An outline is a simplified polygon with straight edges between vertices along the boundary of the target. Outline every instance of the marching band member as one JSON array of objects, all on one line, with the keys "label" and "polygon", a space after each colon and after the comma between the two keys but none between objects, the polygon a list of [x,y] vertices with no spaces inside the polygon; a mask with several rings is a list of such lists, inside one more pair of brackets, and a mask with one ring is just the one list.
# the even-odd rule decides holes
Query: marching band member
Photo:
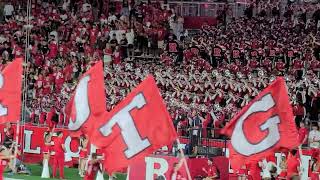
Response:
[{"label": "marching band member", "polygon": [[248,94],[246,94],[242,100],[241,107],[243,107],[247,105],[249,103],[250,99]]}]

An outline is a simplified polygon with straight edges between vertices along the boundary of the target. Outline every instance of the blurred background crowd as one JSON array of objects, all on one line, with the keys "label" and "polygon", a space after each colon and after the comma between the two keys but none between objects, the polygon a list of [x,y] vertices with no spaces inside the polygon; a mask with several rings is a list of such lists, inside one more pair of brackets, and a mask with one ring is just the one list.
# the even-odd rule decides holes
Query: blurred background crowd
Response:
[{"label": "blurred background crowd", "polygon": [[[26,122],[41,126],[47,126],[56,123],[61,127],[68,125],[68,119],[65,115],[65,107],[81,75],[99,60],[104,62],[108,112],[151,72],[155,77],[179,135],[186,136],[196,135],[201,137],[220,138],[219,131],[243,107],[278,76],[284,76],[287,84],[302,144],[319,147],[320,141],[319,123],[320,103],[320,32],[320,4],[309,2],[286,2],[274,0],[238,3],[235,13],[234,3],[220,2],[215,9],[216,21],[204,20],[198,28],[185,28],[186,22],[185,14],[176,6],[157,1],[133,1],[109,2],[101,0],[52,0],[34,1],[30,18],[26,18],[27,13],[21,1],[15,1],[0,1],[0,70],[15,57],[27,57],[25,78],[27,82],[24,88],[26,95]],[[26,32],[30,32],[30,39],[26,40]],[[203,10],[195,12],[199,15]]]}]

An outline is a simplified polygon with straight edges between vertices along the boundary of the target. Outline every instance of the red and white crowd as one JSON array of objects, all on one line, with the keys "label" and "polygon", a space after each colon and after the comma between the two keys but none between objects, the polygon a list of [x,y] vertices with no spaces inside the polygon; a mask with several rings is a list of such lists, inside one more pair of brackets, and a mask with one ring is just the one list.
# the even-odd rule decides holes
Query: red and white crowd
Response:
[{"label": "red and white crowd", "polygon": [[[320,35],[319,31],[320,5],[298,5],[294,4],[281,8],[280,4],[266,5],[249,5],[242,18],[228,17],[228,21],[212,25],[205,23],[197,33],[192,35],[183,29],[183,19],[172,10],[161,7],[161,3],[137,3],[131,1],[120,9],[109,10],[108,4],[98,4],[83,0],[65,0],[60,3],[49,1],[35,4],[29,21],[31,25],[27,26],[26,11],[17,4],[9,2],[4,7],[4,19],[0,26],[0,70],[8,62],[17,57],[26,57],[25,76],[27,83],[23,90],[27,93],[26,104],[30,118],[26,121],[43,126],[52,126],[55,122],[61,127],[68,125],[68,119],[65,115],[65,106],[76,86],[79,77],[100,59],[104,61],[107,110],[111,110],[149,74],[153,74],[179,134],[184,137],[192,134],[186,129],[202,128],[202,137],[218,137],[210,129],[221,129],[243,107],[278,76],[284,76],[299,131],[300,143],[315,149],[320,148],[320,60]],[[318,172],[320,168],[319,155],[315,153],[311,173]],[[30,43],[26,46],[26,29],[30,29]],[[291,163],[283,162],[285,169]],[[254,16],[253,9],[257,9]]]},{"label": "red and white crowd", "polygon": [[[192,35],[183,29],[183,18],[176,15],[174,11],[162,8],[160,4],[139,4],[132,1],[121,9],[107,12],[105,3],[100,11],[97,5],[84,1],[64,1],[59,4],[49,2],[36,4],[30,19],[31,28],[30,43],[27,48],[27,53],[24,52],[26,34],[24,30],[30,27],[26,26],[26,12],[16,4],[12,4],[13,10],[7,6],[4,22],[0,24],[0,60],[2,66],[15,57],[28,56],[26,77],[28,81],[26,89],[28,93],[27,104],[31,122],[41,125],[50,125],[55,113],[59,114],[58,123],[61,127],[69,122],[64,115],[64,107],[73,91],[80,76],[98,60],[104,61],[107,102],[108,111],[110,110],[150,73],[154,75],[176,125],[181,129],[192,126],[193,111],[204,121],[200,123],[202,128],[221,128],[243,107],[265,87],[279,75],[283,75],[286,80],[298,127],[302,120],[309,122],[319,122],[320,98],[320,83],[319,78],[320,66],[319,57],[320,47],[317,12],[320,11],[318,6],[298,6],[294,4],[288,7],[279,15],[279,5],[259,7],[254,17],[250,16],[250,7],[246,10],[245,17],[235,19],[231,17],[225,26],[221,23],[217,25],[204,24],[199,32]],[[146,54],[161,55],[157,57]],[[187,133],[180,130],[181,135]]]}]

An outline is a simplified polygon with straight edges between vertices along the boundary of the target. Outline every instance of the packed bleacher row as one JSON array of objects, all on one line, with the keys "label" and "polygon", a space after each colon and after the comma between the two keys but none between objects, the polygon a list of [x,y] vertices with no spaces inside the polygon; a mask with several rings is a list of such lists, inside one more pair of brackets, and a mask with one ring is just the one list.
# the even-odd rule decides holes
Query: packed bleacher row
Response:
[{"label": "packed bleacher row", "polygon": [[[131,4],[132,8],[129,13],[128,8],[122,8],[121,13],[117,14],[111,11],[98,14],[95,13],[97,9],[92,5],[84,1],[77,1],[72,4],[68,1],[64,1],[63,4],[47,3],[37,4],[36,8],[32,11],[30,43],[27,56],[29,58],[27,65],[28,73],[28,93],[29,93],[27,105],[31,113],[32,119],[34,116],[41,125],[47,121],[48,125],[51,119],[46,118],[48,112],[53,111],[58,111],[63,117],[63,108],[79,77],[84,72],[97,60],[106,59],[112,60],[112,64],[118,64],[124,59],[123,48],[131,49],[135,36],[138,42],[146,42],[138,46],[142,49],[147,49],[148,43],[154,36],[159,40],[164,38],[165,32],[165,28],[168,24],[168,18],[172,13],[165,9],[161,9],[158,4],[153,5]],[[4,6],[5,16],[5,20],[0,26],[1,60],[4,64],[12,59],[16,57],[23,56],[25,46],[24,41],[26,37],[25,30],[31,26],[26,26],[25,10],[18,9],[13,12],[9,10],[19,7],[9,2]],[[10,11],[10,16],[6,11]],[[145,27],[144,24],[150,24]]]},{"label": "packed bleacher row", "polygon": [[[219,24],[215,26],[205,24],[199,33],[192,35],[183,30],[183,19],[170,10],[162,9],[159,4],[131,4],[132,9],[123,8],[119,14],[109,13],[95,14],[95,7],[80,1],[72,6],[66,2],[59,8],[53,4],[44,3],[38,6],[48,7],[48,11],[41,10],[33,12],[31,35],[27,56],[28,97],[27,106],[30,113],[31,122],[42,125],[50,125],[52,120],[57,118],[54,114],[58,113],[58,125],[68,125],[68,118],[64,116],[64,107],[75,87],[78,79],[84,72],[98,60],[103,59],[105,68],[105,78],[108,110],[110,110],[150,73],[154,74],[175,124],[179,129],[180,135],[188,135],[183,129],[196,125],[205,128],[221,128],[244,106],[278,75],[284,75],[287,82],[289,92],[294,109],[297,125],[304,119],[315,122],[319,120],[320,83],[319,78],[319,35],[316,21],[312,19],[304,19],[297,16],[275,17],[263,16],[242,18],[228,22],[226,26]],[[0,25],[0,50],[2,64],[24,54],[25,24],[22,11],[15,11],[15,15],[6,16],[6,22]],[[204,122],[192,123],[196,116]],[[160,59],[149,54],[161,54]]]}]

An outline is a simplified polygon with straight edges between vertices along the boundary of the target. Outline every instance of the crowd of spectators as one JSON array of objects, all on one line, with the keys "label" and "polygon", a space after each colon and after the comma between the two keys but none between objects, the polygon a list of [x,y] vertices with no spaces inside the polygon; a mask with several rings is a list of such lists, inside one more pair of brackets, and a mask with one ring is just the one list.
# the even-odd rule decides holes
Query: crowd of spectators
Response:
[{"label": "crowd of spectators", "polygon": [[[103,11],[99,14],[95,13],[98,9],[94,5],[86,1],[64,1],[59,4],[55,1],[44,1],[40,4],[37,4],[33,7],[30,19],[30,25],[26,26],[27,20],[25,9],[16,8],[20,6],[9,2],[4,6],[4,22],[0,24],[0,50],[1,56],[0,60],[3,65],[14,58],[26,55],[23,49],[27,49],[27,56],[28,60],[26,64],[28,84],[27,88],[28,94],[27,106],[31,114],[32,119],[42,124],[51,121],[46,118],[48,112],[57,111],[63,119],[63,109],[79,77],[83,73],[98,60],[103,59],[106,66],[119,64],[130,55],[132,61],[132,54],[137,53],[144,56],[152,52],[158,52],[158,48],[163,46],[167,27],[179,24],[176,20],[167,21],[172,14],[172,12],[166,9],[161,9],[160,4],[146,5],[148,4],[130,2],[130,12],[126,3],[120,12],[115,9],[109,8],[110,11]],[[30,45],[25,48],[26,30],[31,28],[30,41]],[[7,9],[11,9],[10,14],[6,14]],[[141,52],[135,52],[138,48]],[[151,49],[155,51],[149,51]]]},{"label": "crowd of spectators", "polygon": [[[36,5],[30,18],[31,25],[30,45],[25,48],[26,29],[30,27],[25,25],[27,20],[25,11],[16,5],[5,9],[5,20],[0,25],[0,60],[2,67],[13,58],[25,55],[24,49],[28,49],[26,55],[28,60],[26,64],[28,85],[26,89],[28,93],[27,104],[31,122],[42,125],[49,124],[52,119],[58,119],[60,127],[67,124],[64,114],[64,107],[75,87],[80,76],[98,60],[104,60],[107,106],[109,111],[150,73],[154,75],[180,135],[185,136],[191,133],[185,129],[202,128],[202,137],[216,137],[216,131],[206,130],[208,128],[221,128],[244,106],[280,74],[285,78],[296,118],[297,127],[302,122],[309,124],[319,122],[320,100],[320,65],[319,61],[320,43],[319,23],[316,15],[320,10],[318,6],[303,6],[289,5],[281,12],[280,4],[254,7],[249,5],[242,18],[229,17],[227,22],[216,25],[204,24],[199,32],[192,35],[183,29],[183,18],[176,15],[174,11],[164,8],[158,3],[126,3],[120,11],[107,11],[105,5],[101,8],[86,1],[65,1],[59,4],[47,2]],[[257,8],[254,15],[251,8]]]}]

